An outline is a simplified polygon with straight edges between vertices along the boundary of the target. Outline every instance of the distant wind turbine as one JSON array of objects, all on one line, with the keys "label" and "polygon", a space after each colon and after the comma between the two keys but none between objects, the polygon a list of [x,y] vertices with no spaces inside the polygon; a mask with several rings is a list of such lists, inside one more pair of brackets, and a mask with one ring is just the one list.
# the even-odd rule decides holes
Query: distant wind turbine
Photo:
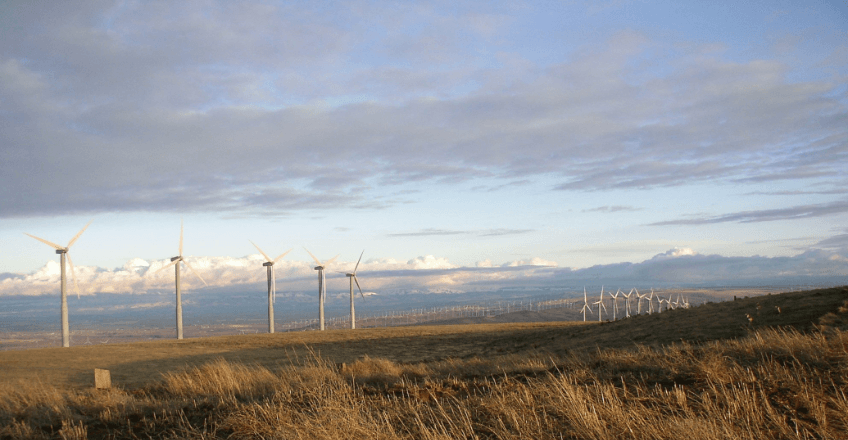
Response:
[{"label": "distant wind turbine", "polygon": [[583,320],[585,323],[586,319],[586,313],[587,309],[591,314],[592,310],[591,306],[589,306],[587,296],[586,289],[584,285],[584,305],[581,311],[582,311],[583,315]]},{"label": "distant wind turbine", "polygon": [[634,289],[631,289],[630,293],[624,294],[622,291],[622,296],[625,297],[625,307],[626,317],[630,318],[631,314],[631,298]]},{"label": "distant wind turbine", "polygon": [[180,261],[202,282],[207,286],[209,285],[200,276],[183,258],[183,234],[184,230],[182,220],[181,222],[181,230],[179,244],[179,255],[171,258],[171,263],[157,270],[154,274],[158,273],[171,266],[175,266],[176,310],[176,333],[177,339],[183,339],[183,324],[181,298],[180,271]]},{"label": "distant wind turbine", "polygon": [[641,316],[641,301],[648,296],[645,294],[640,294],[637,289],[634,288],[635,292],[636,295],[638,299],[637,304],[637,314]]},{"label": "distant wind turbine", "polygon": [[263,265],[267,268],[268,286],[268,322],[269,333],[274,333],[275,329],[274,324],[274,310],[273,306],[275,301],[276,283],[275,277],[274,264],[290,252],[293,249],[290,249],[274,259],[272,259],[259,248],[256,244],[249,240],[258,251],[262,254],[266,261]]},{"label": "distant wind turbine", "polygon": [[310,252],[304,247],[304,248],[318,265],[313,269],[318,271],[319,312],[319,320],[320,330],[325,330],[324,309],[324,303],[326,294],[324,269],[338,258],[339,254],[324,263],[322,263]]},{"label": "distant wind turbine", "polygon": [[[648,313],[651,314],[653,313],[653,302],[654,292],[652,288],[651,287],[651,292],[647,299],[648,299],[648,303],[649,307]],[[657,295],[658,300],[659,299],[659,295]]]},{"label": "distant wind turbine", "polygon": [[351,329],[356,329],[355,322],[354,293],[353,286],[355,282],[358,289],[363,300],[365,300],[365,298],[356,276],[356,272],[361,259],[364,254],[364,250],[363,250],[353,272],[344,274],[350,279],[350,321]]},{"label": "distant wind turbine", "polygon": [[608,293],[613,299],[614,312],[613,321],[617,320],[617,299],[619,295],[620,293],[621,295],[620,287],[615,294],[615,295],[612,294],[608,292]]},{"label": "distant wind turbine", "polygon": [[80,294],[79,288],[75,277],[73,264],[69,253],[69,249],[93,221],[91,221],[86,225],[69,241],[68,245],[64,247],[27,233],[25,234],[49,246],[53,247],[60,256],[60,271],[61,313],[62,339],[63,347],[69,347],[70,340],[69,333],[68,310],[66,287],[66,272],[65,263],[66,257],[70,269],[78,299]]},{"label": "distant wind turbine", "polygon": [[604,289],[602,285],[601,295],[600,293],[599,301],[598,301],[592,304],[599,304],[598,311],[599,309],[599,322],[603,321],[602,320],[602,315],[601,308],[602,310],[602,307],[605,312],[606,310],[605,306],[603,302],[603,297]]}]

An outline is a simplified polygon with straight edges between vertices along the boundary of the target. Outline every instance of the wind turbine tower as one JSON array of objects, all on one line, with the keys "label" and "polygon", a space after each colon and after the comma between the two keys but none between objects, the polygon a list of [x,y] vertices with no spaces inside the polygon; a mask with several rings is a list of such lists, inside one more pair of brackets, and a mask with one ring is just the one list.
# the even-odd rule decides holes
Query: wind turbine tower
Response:
[{"label": "wind turbine tower", "polygon": [[590,313],[592,310],[590,305],[589,307],[585,285],[584,287],[584,305],[581,311],[583,314],[583,320],[585,323],[586,319],[586,313],[587,309]]},{"label": "wind turbine tower", "polygon": [[290,249],[273,260],[266,254],[254,243],[250,241],[263,256],[267,260],[263,265],[267,268],[268,286],[268,315],[269,325],[268,323],[269,333],[275,333],[274,320],[274,310],[273,306],[275,301],[276,283],[275,277],[274,264],[290,252],[293,249]]},{"label": "wind turbine tower", "polygon": [[606,292],[613,298],[613,302],[614,312],[613,321],[617,320],[617,299],[619,295],[620,293],[621,295],[620,287],[614,295],[612,293]]},{"label": "wind turbine tower", "polygon": [[354,293],[353,286],[355,282],[358,289],[363,300],[365,299],[364,295],[356,277],[356,273],[359,264],[364,253],[364,250],[363,250],[353,272],[344,274],[350,279],[350,321],[351,329],[356,329],[355,322]]},{"label": "wind turbine tower", "polygon": [[25,234],[54,248],[56,253],[60,255],[60,271],[61,313],[62,339],[63,347],[69,347],[69,333],[68,308],[66,286],[67,287],[65,261],[67,260],[77,293],[79,299],[79,289],[75,277],[73,264],[69,253],[69,249],[82,234],[92,222],[91,221],[86,225],[69,241],[68,245],[64,247],[27,233]]},{"label": "wind turbine tower", "polygon": [[625,294],[622,291],[622,296],[626,297],[625,298],[625,308],[626,316],[628,319],[631,315],[631,299],[630,299],[633,293],[633,288],[629,293]]},{"label": "wind turbine tower", "polygon": [[641,301],[648,296],[646,295],[648,294],[639,294],[638,289],[634,288],[634,290],[638,300],[637,303],[637,315],[641,315]]},{"label": "wind turbine tower", "polygon": [[184,230],[182,220],[181,223],[181,229],[179,245],[179,255],[171,258],[171,263],[157,270],[153,275],[171,266],[175,266],[175,279],[176,301],[176,333],[177,339],[183,339],[183,323],[182,314],[181,295],[180,262],[186,266],[204,285],[209,286],[200,276],[183,258],[183,235]]},{"label": "wind turbine tower", "polygon": [[603,302],[603,297],[604,289],[602,285],[601,295],[600,293],[599,301],[598,301],[592,304],[598,304],[599,306],[599,322],[603,321],[602,320],[602,314],[601,309],[603,308],[604,311],[607,311]]},{"label": "wind turbine tower", "polygon": [[[648,313],[651,314],[653,313],[653,302],[654,292],[652,288],[651,287],[651,292],[647,299],[648,299],[649,310]],[[661,303],[659,300],[660,298],[658,294],[657,296],[660,309],[661,307]]]},{"label": "wind turbine tower", "polygon": [[324,263],[322,263],[304,247],[304,248],[318,265],[313,269],[318,271],[318,282],[319,304],[319,323],[321,331],[325,330],[324,309],[324,304],[326,292],[325,287],[325,278],[324,271],[325,267],[329,265],[338,258],[339,254]]}]

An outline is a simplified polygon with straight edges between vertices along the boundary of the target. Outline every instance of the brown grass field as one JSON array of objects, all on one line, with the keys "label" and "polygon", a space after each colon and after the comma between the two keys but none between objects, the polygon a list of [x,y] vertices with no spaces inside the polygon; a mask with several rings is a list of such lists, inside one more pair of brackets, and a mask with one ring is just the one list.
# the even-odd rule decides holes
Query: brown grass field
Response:
[{"label": "brown grass field", "polygon": [[[760,296],[602,323],[565,322],[424,326],[246,335],[164,341],[0,352],[0,439],[49,438],[431,438],[542,439],[675,438],[722,439],[825,438],[848,439],[848,286]],[[109,390],[93,390],[93,368],[110,369],[114,386]]]}]

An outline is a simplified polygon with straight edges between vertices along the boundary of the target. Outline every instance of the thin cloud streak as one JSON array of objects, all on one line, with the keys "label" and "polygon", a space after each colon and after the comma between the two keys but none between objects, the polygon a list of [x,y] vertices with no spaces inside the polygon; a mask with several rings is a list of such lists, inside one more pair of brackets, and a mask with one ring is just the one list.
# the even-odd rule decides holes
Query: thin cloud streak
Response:
[{"label": "thin cloud streak", "polygon": [[431,228],[427,228],[419,231],[387,234],[388,237],[415,237],[438,236],[469,235],[474,235],[480,237],[492,237],[510,235],[516,235],[534,232],[534,229],[508,229],[504,228],[475,231],[469,230],[448,230]]},{"label": "thin cloud streak", "polygon": [[438,236],[467,235],[471,233],[471,231],[453,230],[448,230],[431,228],[427,228],[419,231],[400,233],[395,233],[387,234],[388,237],[415,237]]},{"label": "thin cloud streak", "polygon": [[582,212],[600,212],[604,213],[625,212],[630,212],[643,210],[643,208],[639,208],[631,206],[615,205],[613,206],[603,206],[595,208],[582,210]]},{"label": "thin cloud streak", "polygon": [[691,225],[713,224],[730,222],[749,223],[821,217],[848,212],[848,199],[830,203],[803,205],[786,208],[752,211],[745,211],[718,216],[665,221],[648,224],[650,226]]}]

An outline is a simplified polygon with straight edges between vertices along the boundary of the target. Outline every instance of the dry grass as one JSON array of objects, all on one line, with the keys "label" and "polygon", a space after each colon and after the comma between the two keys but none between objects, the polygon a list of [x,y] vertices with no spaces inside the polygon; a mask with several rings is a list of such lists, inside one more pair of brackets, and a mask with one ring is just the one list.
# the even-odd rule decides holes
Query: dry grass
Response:
[{"label": "dry grass", "polygon": [[[848,439],[848,342],[848,301],[840,307],[820,310],[821,325],[778,328],[761,326],[740,338],[694,343],[683,341],[666,345],[631,345],[613,349],[521,350],[486,356],[453,357],[423,362],[401,362],[378,356],[362,356],[340,363],[315,350],[291,353],[278,366],[220,358],[176,369],[139,388],[99,391],[31,382],[0,383],[0,439],[34,438],[304,438],[544,439],[675,438],[700,439]],[[509,346],[495,337],[489,334],[497,348]],[[549,327],[548,332],[572,331],[567,327]],[[602,331],[614,324],[586,327]],[[512,347],[524,347],[523,341],[512,341]]]}]

